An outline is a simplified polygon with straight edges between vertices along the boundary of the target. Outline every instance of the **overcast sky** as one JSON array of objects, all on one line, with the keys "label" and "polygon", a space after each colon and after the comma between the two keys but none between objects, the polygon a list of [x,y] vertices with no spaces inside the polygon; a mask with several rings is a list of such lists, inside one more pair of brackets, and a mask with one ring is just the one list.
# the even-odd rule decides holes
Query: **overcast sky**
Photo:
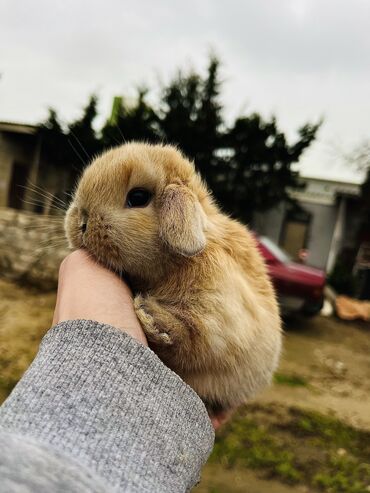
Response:
[{"label": "overcast sky", "polygon": [[54,106],[66,121],[78,116],[90,93],[97,92],[100,97],[100,111],[105,116],[109,113],[112,97],[119,94],[133,95],[135,86],[144,84],[154,88],[171,77],[179,68],[205,71],[208,53],[212,50],[222,59],[223,99],[228,120],[242,113],[257,111],[268,117],[275,114],[283,130],[293,139],[299,125],[324,117],[324,122],[318,140],[301,160],[301,170],[307,175],[358,180],[360,175],[340,158],[370,135],[370,0],[135,0],[0,0],[0,119],[35,123],[45,118],[48,106]]}]

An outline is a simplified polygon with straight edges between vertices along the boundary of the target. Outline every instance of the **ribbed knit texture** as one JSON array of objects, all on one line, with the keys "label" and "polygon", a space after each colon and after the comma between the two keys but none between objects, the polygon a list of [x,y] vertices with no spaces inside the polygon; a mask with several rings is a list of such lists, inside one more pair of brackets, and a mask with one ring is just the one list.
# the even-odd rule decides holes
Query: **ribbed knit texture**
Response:
[{"label": "ribbed knit texture", "polygon": [[108,486],[118,491],[131,492],[172,493],[189,491],[198,481],[201,467],[207,459],[213,445],[214,433],[204,405],[194,391],[162,363],[152,351],[118,329],[92,321],[79,320],[60,323],[49,331],[42,341],[38,355],[10,396],[0,409],[0,426],[3,430],[27,437],[50,449],[80,463],[105,480]]}]

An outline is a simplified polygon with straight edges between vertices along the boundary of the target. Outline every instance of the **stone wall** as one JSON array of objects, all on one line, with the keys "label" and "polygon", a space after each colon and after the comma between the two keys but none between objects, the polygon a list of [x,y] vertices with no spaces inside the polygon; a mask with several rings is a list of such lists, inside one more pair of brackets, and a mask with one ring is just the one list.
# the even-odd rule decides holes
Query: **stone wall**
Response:
[{"label": "stone wall", "polygon": [[43,289],[52,289],[56,287],[59,266],[61,261],[68,253],[67,243],[64,237],[63,222],[63,217],[59,216],[48,217],[28,212],[21,212],[16,210],[0,207],[0,275],[9,279],[30,284]]}]

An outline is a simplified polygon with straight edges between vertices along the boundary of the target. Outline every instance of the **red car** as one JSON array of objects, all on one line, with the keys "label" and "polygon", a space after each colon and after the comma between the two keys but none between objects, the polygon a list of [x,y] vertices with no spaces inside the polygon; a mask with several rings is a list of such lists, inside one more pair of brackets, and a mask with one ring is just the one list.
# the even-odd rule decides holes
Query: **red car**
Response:
[{"label": "red car", "polygon": [[322,308],[324,296],[324,290],[326,279],[325,272],[319,269],[294,262],[283,250],[267,237],[261,236],[256,236],[259,248],[265,260],[271,278],[276,290],[282,314],[288,314],[294,312],[299,312],[305,315],[311,316],[317,314]]}]

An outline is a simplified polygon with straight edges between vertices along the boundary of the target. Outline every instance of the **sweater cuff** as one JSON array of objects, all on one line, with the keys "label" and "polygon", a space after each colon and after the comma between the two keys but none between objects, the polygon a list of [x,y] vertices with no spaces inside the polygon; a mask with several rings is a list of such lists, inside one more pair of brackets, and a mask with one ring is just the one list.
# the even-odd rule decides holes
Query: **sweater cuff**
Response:
[{"label": "sweater cuff", "polygon": [[60,452],[78,460],[104,478],[113,486],[126,491],[176,492],[189,490],[198,480],[201,467],[207,459],[213,445],[214,433],[204,405],[196,393],[173,372],[163,364],[151,350],[118,329],[94,321],[76,320],[60,323],[49,331],[42,341],[37,357],[0,410],[0,423],[3,428],[27,435]]}]

